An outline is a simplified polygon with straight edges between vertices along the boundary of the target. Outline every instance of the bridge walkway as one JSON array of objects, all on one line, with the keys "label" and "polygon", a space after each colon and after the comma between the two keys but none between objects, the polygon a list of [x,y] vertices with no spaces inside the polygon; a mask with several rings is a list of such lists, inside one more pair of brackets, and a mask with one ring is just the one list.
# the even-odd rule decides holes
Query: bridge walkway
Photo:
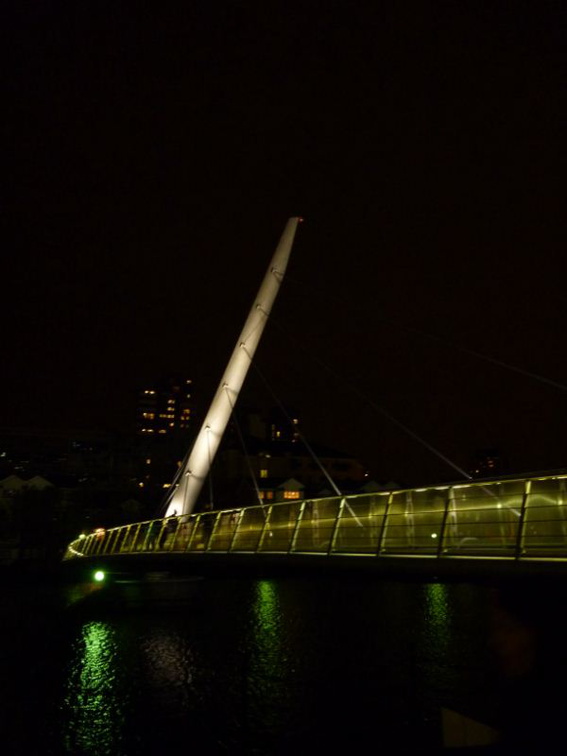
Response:
[{"label": "bridge walkway", "polygon": [[144,555],[230,556],[241,554],[365,558],[370,559],[422,557],[437,560],[469,559],[511,561],[541,561],[567,564],[567,473],[523,478],[484,481],[308,500],[294,500],[267,505],[199,513],[134,523],[81,536],[68,545],[64,560],[121,557],[135,558]]}]

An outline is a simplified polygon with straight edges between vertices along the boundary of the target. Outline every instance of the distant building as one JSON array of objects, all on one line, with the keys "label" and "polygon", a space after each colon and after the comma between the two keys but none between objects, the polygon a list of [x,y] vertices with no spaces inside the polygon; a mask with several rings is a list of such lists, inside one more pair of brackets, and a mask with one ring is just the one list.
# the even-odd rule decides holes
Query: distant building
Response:
[{"label": "distant building", "polygon": [[229,426],[226,440],[213,465],[213,480],[216,488],[215,499],[216,506],[227,507],[258,503],[258,496],[263,502],[271,503],[324,495],[329,489],[330,495],[335,495],[332,482],[344,493],[358,492],[368,479],[367,469],[360,461],[348,454],[316,444],[310,444],[312,455],[301,439],[299,419],[296,412],[286,412],[288,418],[283,418],[275,410],[264,414],[257,411],[246,411],[240,419],[240,434],[236,433],[234,427]]},{"label": "distant building", "polygon": [[296,444],[300,439],[299,419],[297,411],[287,407],[285,416],[281,410],[275,409],[271,410],[267,418],[268,437],[271,442],[276,443],[283,443]]},{"label": "distant building", "polygon": [[52,483],[41,476],[36,475],[29,479],[24,479],[17,475],[13,474],[1,480],[0,481],[0,499],[8,499],[28,490],[33,490],[40,491],[54,487]]},{"label": "distant building", "polygon": [[190,428],[192,411],[191,390],[192,381],[186,378],[170,377],[156,382],[139,391],[136,424],[138,434],[145,436],[162,436],[186,432]]},{"label": "distant building", "polygon": [[119,436],[104,432],[69,429],[65,430],[41,429],[12,429],[2,428],[0,432],[0,477],[14,474],[27,479],[38,474],[59,485],[62,479],[70,476],[77,479],[108,477],[110,473],[131,475],[133,450],[132,440],[128,438],[121,441]]},{"label": "distant building", "polygon": [[[288,478],[283,480],[280,478],[270,478],[270,479],[258,481],[258,494],[259,498],[262,503],[277,503],[285,501],[303,499],[305,494],[305,487],[301,482],[294,478]],[[251,504],[259,502],[251,500]]]},{"label": "distant building", "polygon": [[484,449],[476,452],[471,472],[472,478],[485,478],[501,476],[506,473],[507,467],[505,460],[499,450],[495,449]]}]

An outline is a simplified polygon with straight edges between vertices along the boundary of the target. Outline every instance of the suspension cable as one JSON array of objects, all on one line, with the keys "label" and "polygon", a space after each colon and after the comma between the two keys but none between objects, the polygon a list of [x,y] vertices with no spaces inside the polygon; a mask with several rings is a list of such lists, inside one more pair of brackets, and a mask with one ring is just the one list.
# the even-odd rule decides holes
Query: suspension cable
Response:
[{"label": "suspension cable", "polygon": [[[298,436],[332,488],[336,495],[341,498],[348,511],[358,526],[363,528],[363,524],[354,511],[346,498],[342,493],[318,457],[301,432],[298,432]],[[273,390],[266,378],[255,363],[251,361],[251,363],[265,385],[272,397],[286,417],[291,427],[293,427],[293,421],[289,414]]]},{"label": "suspension cable", "polygon": [[237,432],[238,437],[244,453],[247,466],[255,491],[257,499],[263,511],[265,506],[261,496],[261,494],[255,473],[254,472],[245,442],[244,438],[235,410],[234,404],[231,398],[228,385],[225,384],[224,388],[230,405]]},{"label": "suspension cable", "polygon": [[[379,317],[379,322],[408,332],[451,348],[502,368],[519,374],[563,391],[567,391],[567,385],[526,369],[459,344],[447,338],[387,318]],[[349,309],[363,314],[367,311],[360,307],[354,307],[349,303],[345,303],[343,299],[329,294],[324,295],[315,288],[309,287],[310,295],[316,294],[327,299],[333,299]],[[307,289],[307,285],[287,273],[286,279]]]},{"label": "suspension cable", "polygon": [[470,480],[473,478],[469,474],[435,447],[406,425],[399,420],[369,397],[350,381],[339,374],[334,370],[325,362],[303,347],[294,336],[288,333],[277,320],[272,317],[272,322],[303,351],[309,354],[312,360],[316,362],[329,373],[338,381],[342,381],[352,392],[356,394],[368,404],[372,409],[381,414],[426,448],[433,454],[443,461],[465,478]]},{"label": "suspension cable", "polygon": [[191,446],[189,446],[181,462],[167,491],[163,497],[158,509],[158,514],[165,514],[169,505],[170,501],[179,485],[179,481],[182,476],[183,471],[190,454]]},{"label": "suspension cable", "polygon": [[[288,421],[290,427],[293,427],[293,421],[289,414],[280,400],[273,390],[267,379],[260,370],[256,363],[252,360],[248,352],[244,348],[251,362],[252,366],[264,383],[267,389],[278,406]],[[324,467],[313,450],[307,442],[303,435],[299,431],[298,435],[300,439],[305,446],[307,450],[322,472],[330,485],[337,496],[342,496],[342,493],[330,476],[328,472]]]}]

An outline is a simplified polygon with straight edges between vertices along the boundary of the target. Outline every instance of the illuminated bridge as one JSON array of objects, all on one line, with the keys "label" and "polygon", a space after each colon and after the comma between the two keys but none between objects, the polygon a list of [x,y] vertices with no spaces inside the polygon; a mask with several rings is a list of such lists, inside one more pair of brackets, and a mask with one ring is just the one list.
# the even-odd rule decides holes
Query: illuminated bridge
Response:
[{"label": "illuminated bridge", "polygon": [[109,569],[132,570],[143,565],[144,569],[162,569],[181,565],[193,571],[213,566],[229,574],[232,567],[243,565],[259,567],[313,565],[344,568],[359,567],[412,572],[417,566],[433,575],[494,571],[567,573],[567,473],[505,479],[316,499],[191,514],[135,523],[82,536],[67,546],[64,563],[91,567],[101,564]]}]

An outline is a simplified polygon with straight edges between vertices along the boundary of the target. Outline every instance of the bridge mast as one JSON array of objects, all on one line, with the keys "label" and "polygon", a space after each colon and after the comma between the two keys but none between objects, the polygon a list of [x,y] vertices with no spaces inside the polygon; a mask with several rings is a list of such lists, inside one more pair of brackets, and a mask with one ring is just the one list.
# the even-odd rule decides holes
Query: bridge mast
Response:
[{"label": "bridge mast", "polygon": [[293,216],[288,221],[244,326],[190,454],[183,467],[179,472],[167,505],[166,516],[188,514],[192,512],[221,440],[273,305],[286,269],[298,223],[301,219]]}]

